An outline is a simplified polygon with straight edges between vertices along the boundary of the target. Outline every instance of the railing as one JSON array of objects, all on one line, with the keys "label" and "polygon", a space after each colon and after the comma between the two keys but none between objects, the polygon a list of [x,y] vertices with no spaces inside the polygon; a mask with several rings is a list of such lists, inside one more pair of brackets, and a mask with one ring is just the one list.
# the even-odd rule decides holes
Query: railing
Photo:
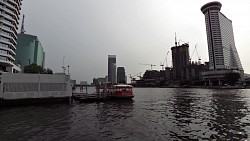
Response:
[{"label": "railing", "polygon": [[87,93],[75,93],[75,91],[72,95],[75,97],[81,98],[84,99],[93,99],[98,98],[96,94],[96,93],[89,94]]}]

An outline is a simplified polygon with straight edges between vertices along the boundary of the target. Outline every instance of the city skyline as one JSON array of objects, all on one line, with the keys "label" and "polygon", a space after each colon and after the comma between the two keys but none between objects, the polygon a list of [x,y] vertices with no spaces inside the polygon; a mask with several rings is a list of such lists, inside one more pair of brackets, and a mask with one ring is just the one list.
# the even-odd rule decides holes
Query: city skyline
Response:
[{"label": "city skyline", "polygon": [[[107,56],[110,54],[116,54],[118,59],[118,67],[121,63],[126,69],[127,74],[136,74],[140,72],[145,72],[150,66],[137,65],[140,63],[152,64],[156,65],[153,69],[161,69],[160,64],[165,58],[167,53],[174,44],[175,32],[177,33],[177,41],[181,43],[185,42],[189,42],[191,53],[194,49],[195,45],[198,44],[197,49],[201,57],[202,61],[208,61],[208,51],[204,19],[204,15],[200,13],[200,7],[210,1],[206,0],[194,0],[190,2],[179,0],[174,1],[166,0],[153,1],[145,0],[130,1],[122,0],[118,1],[110,0],[99,1],[95,0],[77,1],[73,3],[69,1],[58,0],[52,1],[24,0],[21,12],[26,15],[25,24],[26,34],[34,34],[38,36],[47,54],[45,66],[52,69],[55,72],[62,72],[62,67],[63,57],[65,54],[65,64],[71,66],[70,69],[72,75],[71,79],[77,79],[77,81],[86,80],[91,83],[92,78],[101,77],[107,75]],[[220,0],[223,6],[221,12],[228,16],[233,22],[236,46],[243,67],[246,73],[250,73],[248,54],[250,50],[246,45],[250,44],[248,31],[250,31],[249,22],[246,17],[250,12],[246,6],[250,4],[247,0],[233,1]],[[171,58],[171,54],[167,54],[168,66],[172,65]],[[194,55],[192,60],[198,60],[198,57]]]}]

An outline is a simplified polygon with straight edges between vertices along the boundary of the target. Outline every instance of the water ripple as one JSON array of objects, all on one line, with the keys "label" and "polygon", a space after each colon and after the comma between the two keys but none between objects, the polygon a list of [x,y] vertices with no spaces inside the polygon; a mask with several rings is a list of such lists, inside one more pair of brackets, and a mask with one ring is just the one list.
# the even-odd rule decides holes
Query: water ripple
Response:
[{"label": "water ripple", "polygon": [[6,108],[0,108],[0,140],[7,141],[17,140],[38,141],[43,141],[60,140],[67,141],[71,140],[78,141],[84,140],[97,141],[101,140],[106,141],[131,141],[174,140],[194,141],[203,140],[248,140],[250,132],[250,98],[249,94],[250,90],[226,90],[192,89],[145,88],[134,88],[135,98],[131,101],[114,101],[94,103],[81,103],[75,102],[72,104],[61,104],[37,106],[16,107]]}]

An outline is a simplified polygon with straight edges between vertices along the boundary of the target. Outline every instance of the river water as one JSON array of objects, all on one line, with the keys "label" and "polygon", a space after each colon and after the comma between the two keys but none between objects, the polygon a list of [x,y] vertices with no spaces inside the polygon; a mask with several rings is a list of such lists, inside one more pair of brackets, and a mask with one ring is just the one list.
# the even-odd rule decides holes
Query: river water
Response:
[{"label": "river water", "polygon": [[67,141],[153,141],[157,140],[161,141],[172,140],[244,140],[250,140],[250,89],[229,90],[211,89],[161,88],[134,88],[135,97],[130,101],[114,101],[94,103],[82,103],[74,102],[70,104],[38,105],[34,106],[20,106],[5,108],[0,108],[0,141],[14,141],[18,140],[31,141],[54,141],[58,140]]}]

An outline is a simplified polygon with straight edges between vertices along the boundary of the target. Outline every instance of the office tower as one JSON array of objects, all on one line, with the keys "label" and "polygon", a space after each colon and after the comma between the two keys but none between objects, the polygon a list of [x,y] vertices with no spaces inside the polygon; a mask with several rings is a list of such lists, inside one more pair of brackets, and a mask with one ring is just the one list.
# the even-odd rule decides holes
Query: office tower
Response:
[{"label": "office tower", "polygon": [[186,78],[186,67],[188,66],[189,62],[189,44],[186,43],[181,45],[177,46],[177,43],[176,42],[176,46],[175,46],[171,48],[172,52],[173,71],[173,79],[176,80],[185,80]]},{"label": "office tower", "polygon": [[21,33],[17,35],[18,38],[16,48],[16,55],[14,63],[16,64],[20,64],[22,69],[27,65],[33,64],[33,63],[38,65],[44,67],[45,54],[43,49],[42,45],[38,39],[37,36]]},{"label": "office tower", "polygon": [[116,84],[117,82],[117,77],[116,64],[114,63],[110,64],[112,65],[112,76],[111,74],[112,78],[111,76],[111,82],[112,84]]},{"label": "office tower", "polygon": [[15,54],[16,47],[17,41],[16,43],[17,37],[17,33],[19,21],[19,17],[21,8],[21,1],[23,0],[0,0],[0,71],[3,72],[15,72],[20,71],[20,67],[19,69],[16,65],[14,65],[15,58],[16,52]]},{"label": "office tower", "polygon": [[223,14],[220,11],[222,4],[219,2],[214,1],[216,2],[210,2],[202,6],[201,9],[202,12],[205,16],[206,27],[209,56],[209,69],[212,70],[227,70],[231,69],[236,70],[243,70],[240,59],[235,46],[234,36],[233,32],[232,21],[229,19]]},{"label": "office tower", "polygon": [[108,55],[108,82],[115,83],[116,83],[116,55]]},{"label": "office tower", "polygon": [[125,69],[124,67],[118,67],[117,70],[117,83],[119,83],[126,84],[126,80]]}]

